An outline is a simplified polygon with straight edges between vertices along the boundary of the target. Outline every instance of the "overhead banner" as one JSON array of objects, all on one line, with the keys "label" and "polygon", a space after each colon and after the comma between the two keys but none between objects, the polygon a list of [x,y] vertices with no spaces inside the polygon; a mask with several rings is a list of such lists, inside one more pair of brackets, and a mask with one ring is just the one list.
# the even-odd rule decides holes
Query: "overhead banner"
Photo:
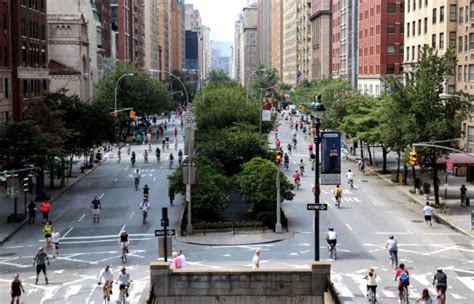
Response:
[{"label": "overhead banner", "polygon": [[268,110],[262,110],[262,121],[268,122],[271,121],[271,115],[272,111]]},{"label": "overhead banner", "polygon": [[341,184],[341,133],[336,131],[330,132],[322,132],[321,135],[322,140],[321,145],[321,185],[334,185]]}]

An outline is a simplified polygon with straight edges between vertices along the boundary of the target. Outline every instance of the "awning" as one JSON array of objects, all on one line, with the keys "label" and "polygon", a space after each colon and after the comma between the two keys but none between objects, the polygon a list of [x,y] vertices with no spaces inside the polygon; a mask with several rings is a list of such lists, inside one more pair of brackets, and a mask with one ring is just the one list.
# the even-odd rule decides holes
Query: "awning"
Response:
[{"label": "awning", "polygon": [[450,153],[438,159],[437,162],[439,164],[444,164],[448,161],[452,161],[454,165],[467,164],[474,164],[474,153]]}]

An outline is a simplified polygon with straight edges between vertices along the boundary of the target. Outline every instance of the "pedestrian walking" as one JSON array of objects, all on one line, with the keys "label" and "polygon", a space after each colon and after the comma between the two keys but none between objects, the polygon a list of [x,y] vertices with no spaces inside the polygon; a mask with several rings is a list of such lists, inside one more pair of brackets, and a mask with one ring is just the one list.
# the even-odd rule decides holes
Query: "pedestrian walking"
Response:
[{"label": "pedestrian walking", "polygon": [[56,258],[59,254],[59,246],[60,234],[57,229],[54,229],[54,230],[51,236],[51,239],[53,251],[53,258]]},{"label": "pedestrian walking", "polygon": [[461,205],[462,207],[466,207],[467,188],[466,187],[464,184],[460,187]]},{"label": "pedestrian walking", "polygon": [[100,215],[101,203],[96,194],[94,197],[94,198],[91,203],[91,207],[93,214],[93,222],[100,222]]},{"label": "pedestrian walking", "polygon": [[46,269],[46,262],[49,266],[49,259],[47,255],[44,251],[42,247],[40,247],[37,253],[34,258],[33,266],[37,265],[36,266],[36,276],[35,285],[39,284],[38,283],[39,276],[40,272],[43,272],[45,279],[46,284],[48,284],[48,281]]},{"label": "pedestrian walking", "polygon": [[118,161],[116,162],[120,163],[121,159],[121,147],[119,147],[117,151],[117,152]]},{"label": "pedestrian walking", "polygon": [[43,200],[41,204],[40,211],[42,212],[43,220],[43,224],[47,222],[49,218],[49,213],[51,208],[51,204],[46,200],[47,199]]},{"label": "pedestrian walking", "polygon": [[44,235],[46,242],[48,250],[49,249],[51,249],[51,238],[53,230],[53,229],[51,221],[48,220],[45,224],[43,228]]},{"label": "pedestrian walking", "polygon": [[175,192],[173,188],[171,186],[169,189],[169,193],[168,193],[170,201],[170,205],[173,205],[173,203],[175,196]]},{"label": "pedestrian walking", "polygon": [[257,249],[255,252],[255,254],[252,260],[252,269],[259,269],[260,267],[259,268],[260,260],[260,249]]},{"label": "pedestrian walking", "polygon": [[20,299],[22,292],[25,293],[24,286],[23,288],[22,282],[19,278],[19,274],[18,273],[14,275],[14,278],[10,285],[11,300],[11,304],[20,304]]},{"label": "pedestrian walking", "polygon": [[131,151],[131,147],[129,143],[126,144],[127,151],[127,155],[130,155]]},{"label": "pedestrian walking", "polygon": [[34,201],[32,200],[30,200],[30,203],[28,204],[29,222],[29,224],[34,224],[35,220],[36,212],[36,205]]},{"label": "pedestrian walking", "polygon": [[427,226],[428,227],[432,226],[432,208],[429,203],[430,202],[426,202],[426,204],[423,209],[424,216],[425,222]]},{"label": "pedestrian walking", "polygon": [[151,144],[152,140],[152,136],[151,132],[147,134],[147,143],[150,144]]}]

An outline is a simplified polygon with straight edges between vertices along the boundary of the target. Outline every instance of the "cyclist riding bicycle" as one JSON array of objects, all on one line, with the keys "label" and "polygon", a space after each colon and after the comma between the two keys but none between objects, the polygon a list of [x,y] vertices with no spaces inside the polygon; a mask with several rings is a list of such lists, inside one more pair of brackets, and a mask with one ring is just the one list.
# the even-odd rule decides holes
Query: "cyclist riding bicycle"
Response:
[{"label": "cyclist riding bicycle", "polygon": [[116,280],[116,284],[118,284],[120,281],[119,290],[121,291],[125,289],[126,290],[126,294],[127,298],[129,296],[128,291],[127,289],[130,284],[131,280],[130,274],[127,272],[125,267],[123,267],[119,275]]},{"label": "cyclist riding bicycle", "polygon": [[394,238],[394,236],[389,236],[389,238],[386,243],[384,248],[388,248],[389,252],[389,259],[393,256],[395,265],[398,265],[398,243]]},{"label": "cyclist riding bicycle", "polygon": [[[409,279],[409,274],[408,270],[405,269],[405,264],[401,263],[395,273],[395,276],[394,281],[397,281],[397,278],[399,283],[398,286],[398,296],[401,301],[404,289],[406,289],[407,294],[408,293]],[[409,295],[405,295],[406,297]]]},{"label": "cyclist riding bicycle", "polygon": [[125,249],[128,254],[129,248],[129,237],[126,231],[124,229],[120,235],[119,240],[119,245],[121,245],[121,248],[125,248]]},{"label": "cyclist riding bicycle", "polygon": [[[371,267],[363,278],[363,279],[367,280],[367,292],[368,294],[371,289],[373,292],[374,298],[376,295],[377,284],[376,279],[377,277],[375,273],[374,268]],[[374,300],[376,301],[375,298]]]},{"label": "cyclist riding bicycle", "polygon": [[138,186],[140,182],[141,176],[140,172],[139,174],[139,169],[136,169],[136,171],[134,175],[134,179],[135,185],[137,188],[138,191]]},{"label": "cyclist riding bicycle", "polygon": [[440,304],[444,304],[446,300],[447,280],[447,275],[443,272],[441,268],[438,268],[436,273],[433,279],[433,286],[436,288],[437,296],[440,302]]},{"label": "cyclist riding bicycle", "polygon": [[335,196],[336,204],[341,201],[343,190],[342,192],[342,188],[339,184],[332,190],[334,191],[332,191]]},{"label": "cyclist riding bicycle", "polygon": [[143,189],[143,192],[144,198],[148,199],[149,195],[149,191],[150,189],[146,183]]},{"label": "cyclist riding bicycle", "polygon": [[286,152],[284,155],[284,164],[286,169],[288,169],[289,165],[289,156]]},{"label": "cyclist riding bicycle", "polygon": [[300,159],[299,165],[301,176],[305,175],[304,174],[304,171],[305,167],[304,160],[302,159]]},{"label": "cyclist riding bicycle", "polygon": [[326,240],[328,244],[329,248],[335,248],[337,243],[337,235],[333,228],[328,228],[328,231],[326,235]]},{"label": "cyclist riding bicycle", "polygon": [[160,162],[161,152],[161,151],[158,146],[155,150],[155,154],[158,162]]},{"label": "cyclist riding bicycle", "polygon": [[[103,278],[104,287],[105,289],[107,285],[111,286],[113,282],[113,272],[110,266],[111,265],[106,265],[105,268],[100,271],[98,278],[98,284],[100,285],[102,284],[102,280]],[[112,288],[110,288],[110,294],[112,294]]]},{"label": "cyclist riding bicycle", "polygon": [[131,157],[132,168],[134,165],[136,160],[136,156],[135,152],[132,152]]},{"label": "cyclist riding bicycle", "polygon": [[291,143],[288,143],[287,148],[290,155],[291,155],[292,146]]},{"label": "cyclist riding bicycle", "polygon": [[300,178],[301,178],[300,174],[297,169],[296,171],[295,169],[295,171],[292,176],[293,178],[293,179],[295,186],[299,187],[300,182]]}]

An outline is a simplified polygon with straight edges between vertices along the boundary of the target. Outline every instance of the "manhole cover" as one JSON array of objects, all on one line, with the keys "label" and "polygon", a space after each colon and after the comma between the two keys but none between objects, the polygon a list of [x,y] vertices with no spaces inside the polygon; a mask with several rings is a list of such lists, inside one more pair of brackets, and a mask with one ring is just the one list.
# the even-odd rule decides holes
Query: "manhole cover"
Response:
[{"label": "manhole cover", "polygon": [[416,223],[421,223],[424,221],[420,220],[411,220],[411,222]]},{"label": "manhole cover", "polygon": [[361,182],[368,182],[368,180],[361,180]]}]

